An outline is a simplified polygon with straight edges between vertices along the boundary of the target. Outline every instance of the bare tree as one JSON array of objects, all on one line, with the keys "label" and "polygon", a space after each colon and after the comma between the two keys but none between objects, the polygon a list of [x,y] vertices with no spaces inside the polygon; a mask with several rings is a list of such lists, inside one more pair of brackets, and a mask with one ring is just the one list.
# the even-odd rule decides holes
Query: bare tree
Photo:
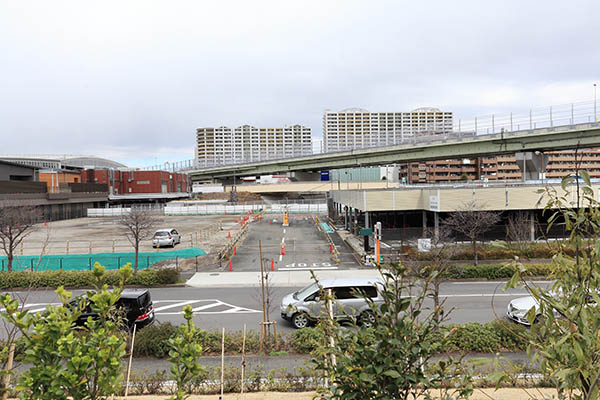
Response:
[{"label": "bare tree", "polygon": [[481,211],[485,206],[485,204],[479,203],[474,200],[463,204],[457,211],[451,214],[448,218],[443,221],[444,225],[461,234],[467,237],[472,245],[475,266],[478,264],[477,245],[477,241],[481,238],[482,234],[486,232],[500,220],[500,212],[490,211]]},{"label": "bare tree", "polygon": [[529,213],[522,211],[510,215],[507,220],[507,236],[510,242],[515,244],[519,254],[529,256],[525,253],[527,249],[526,243],[530,242],[531,234],[531,219]]},{"label": "bare tree", "polygon": [[137,209],[132,207],[130,213],[122,216],[119,222],[121,226],[125,227],[126,229],[125,235],[134,248],[135,252],[134,274],[137,274],[138,266],[138,258],[140,242],[151,237],[153,232],[152,231],[158,220],[155,214],[148,210]]},{"label": "bare tree", "polygon": [[418,257],[406,259],[405,263],[412,269],[414,274],[430,284],[430,295],[434,303],[434,307],[433,318],[437,321],[443,320],[444,316],[443,308],[443,301],[440,301],[440,285],[447,280],[450,270],[452,259],[457,250],[457,246],[452,235],[452,231],[449,227],[442,225],[439,230],[438,235],[431,238],[431,247],[428,253],[427,262],[419,261]]},{"label": "bare tree", "polygon": [[7,271],[13,271],[13,263],[15,252],[18,247],[28,235],[36,229],[35,224],[40,222],[42,214],[39,208],[31,206],[13,206],[9,207],[5,206],[0,208],[0,244],[1,248],[7,257],[8,265]]}]

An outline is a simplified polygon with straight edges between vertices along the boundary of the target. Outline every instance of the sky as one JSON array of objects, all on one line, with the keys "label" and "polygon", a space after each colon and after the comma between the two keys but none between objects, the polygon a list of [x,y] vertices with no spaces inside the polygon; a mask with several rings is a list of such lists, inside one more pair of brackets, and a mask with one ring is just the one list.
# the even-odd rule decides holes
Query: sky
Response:
[{"label": "sky", "polygon": [[314,138],[321,138],[324,109],[339,110],[355,106],[373,111],[406,111],[426,106],[454,112],[455,119],[513,111],[522,112],[534,107],[593,100],[593,83],[600,83],[600,4],[597,0],[409,1],[326,1],[151,1],[86,1],[1,1],[0,5],[0,154],[74,154],[95,155],[138,166],[193,159],[196,128],[248,124],[260,127],[279,127],[290,123],[311,126]]}]

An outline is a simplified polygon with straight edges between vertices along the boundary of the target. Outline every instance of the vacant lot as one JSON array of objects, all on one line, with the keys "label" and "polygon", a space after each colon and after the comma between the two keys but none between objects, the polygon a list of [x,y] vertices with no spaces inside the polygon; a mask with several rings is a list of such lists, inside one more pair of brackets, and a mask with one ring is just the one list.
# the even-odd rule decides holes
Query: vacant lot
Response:
[{"label": "vacant lot", "polygon": [[[124,227],[120,226],[118,218],[82,218],[69,220],[52,222],[47,223],[47,226],[39,225],[36,231],[25,239],[22,250],[24,255],[39,255],[46,244],[45,254],[79,254],[109,252],[124,252],[133,251],[133,247],[124,234]],[[235,223],[237,216],[160,216],[156,228],[176,228],[182,236],[181,243],[176,248],[198,247],[210,253],[215,245],[221,245],[229,231],[235,232],[241,226]],[[149,239],[143,241],[140,251],[162,251],[171,249],[153,249]],[[20,255],[21,248],[17,251]]]}]

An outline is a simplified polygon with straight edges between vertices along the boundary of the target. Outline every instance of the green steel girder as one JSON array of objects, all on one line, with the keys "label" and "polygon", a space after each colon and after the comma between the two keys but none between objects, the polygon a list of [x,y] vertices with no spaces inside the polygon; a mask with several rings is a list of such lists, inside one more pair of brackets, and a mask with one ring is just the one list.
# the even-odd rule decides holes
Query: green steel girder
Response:
[{"label": "green steel girder", "polygon": [[384,165],[388,164],[458,158],[466,158],[494,154],[503,154],[530,151],[540,151],[540,152],[600,146],[600,123],[590,123],[569,127],[546,128],[512,134],[507,133],[460,139],[451,139],[413,145],[396,145],[383,148],[359,149],[336,153],[327,153],[304,157],[259,162],[255,163],[206,168],[190,172],[191,180],[219,178],[275,174],[296,171],[314,171],[362,166]]}]

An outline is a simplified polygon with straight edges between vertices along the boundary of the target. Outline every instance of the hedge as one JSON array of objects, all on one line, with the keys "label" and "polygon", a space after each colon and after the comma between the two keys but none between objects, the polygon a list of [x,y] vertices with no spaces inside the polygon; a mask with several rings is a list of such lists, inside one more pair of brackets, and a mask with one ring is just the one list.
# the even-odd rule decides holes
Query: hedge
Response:
[{"label": "hedge", "polygon": [[[565,242],[561,243],[557,242],[539,243],[524,243],[519,245],[506,242],[499,244],[490,243],[479,244],[477,252],[479,260],[492,260],[511,259],[518,255],[520,258],[535,259],[549,259],[559,252],[569,256],[575,256],[575,248],[570,244]],[[468,244],[463,245],[459,245],[458,249],[453,254],[451,260],[473,260],[473,254],[472,246]],[[402,246],[402,252],[412,259],[426,261],[431,259],[432,254],[418,252],[416,248],[412,246]]]},{"label": "hedge", "polygon": [[[92,286],[94,279],[91,271],[43,271],[39,272],[21,271],[17,271],[7,272],[0,272],[0,289],[25,288],[36,288],[47,287],[56,288],[60,285],[71,288]],[[171,269],[151,270],[146,270],[140,271],[127,280],[126,285],[155,286],[177,283],[179,276],[177,269],[169,268]],[[113,285],[117,285],[119,281],[118,271],[106,271],[104,276],[106,284]]]},{"label": "hedge", "polygon": [[[525,351],[527,344],[526,339],[530,331],[524,327],[505,320],[497,320],[483,324],[474,322],[463,325],[452,324],[443,326],[438,333],[440,342],[446,336],[445,342],[443,347],[444,351],[486,352],[491,353],[502,351]],[[162,358],[167,356],[166,342],[178,329],[170,323],[158,323],[137,332],[134,353],[135,357],[151,357]],[[288,335],[278,336],[279,342],[278,350],[299,354],[310,354],[318,345],[316,328],[309,327],[294,331]],[[197,341],[201,344],[206,355],[219,354],[221,350],[221,332],[200,330],[197,335]],[[240,354],[242,346],[242,337],[241,332],[225,332],[225,352],[229,354]],[[246,338],[246,351],[251,354],[259,352],[259,338],[255,332],[249,331]]]},{"label": "hedge", "polygon": [[[457,264],[449,266],[446,278],[451,279],[500,279],[511,278],[515,272],[515,267],[509,264],[490,264],[468,265]],[[525,275],[528,276],[545,277],[549,276],[552,271],[552,264],[523,264],[526,269]]]}]

